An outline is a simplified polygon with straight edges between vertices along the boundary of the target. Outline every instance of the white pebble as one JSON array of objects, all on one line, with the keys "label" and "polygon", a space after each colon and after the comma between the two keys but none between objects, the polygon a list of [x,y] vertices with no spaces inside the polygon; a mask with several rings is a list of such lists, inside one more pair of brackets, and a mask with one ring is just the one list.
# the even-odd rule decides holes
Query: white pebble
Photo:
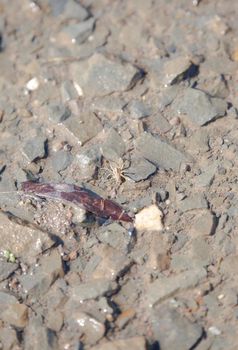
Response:
[{"label": "white pebble", "polygon": [[210,326],[208,330],[211,334],[216,335],[220,335],[221,333],[221,332],[217,327],[213,326],[211,326],[211,328]]},{"label": "white pebble", "polygon": [[33,78],[27,82],[26,87],[29,91],[33,91],[37,89],[38,89],[39,85],[39,80],[35,77]]}]

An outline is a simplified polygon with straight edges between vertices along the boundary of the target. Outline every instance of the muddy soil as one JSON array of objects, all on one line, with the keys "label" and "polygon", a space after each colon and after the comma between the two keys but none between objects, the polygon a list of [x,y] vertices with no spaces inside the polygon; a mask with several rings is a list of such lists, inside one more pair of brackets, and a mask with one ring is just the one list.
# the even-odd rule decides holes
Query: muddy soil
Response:
[{"label": "muddy soil", "polygon": [[[81,349],[182,350],[233,350],[238,348],[238,275],[237,233],[238,193],[237,169],[238,165],[238,2],[230,0],[150,0],[146,1],[104,0],[40,0],[34,1],[0,0],[0,11],[0,257],[0,348],[6,350],[54,349],[71,350]],[[25,181],[74,184],[116,202],[136,220],[131,223],[96,216],[74,203],[23,193],[21,185]]]}]

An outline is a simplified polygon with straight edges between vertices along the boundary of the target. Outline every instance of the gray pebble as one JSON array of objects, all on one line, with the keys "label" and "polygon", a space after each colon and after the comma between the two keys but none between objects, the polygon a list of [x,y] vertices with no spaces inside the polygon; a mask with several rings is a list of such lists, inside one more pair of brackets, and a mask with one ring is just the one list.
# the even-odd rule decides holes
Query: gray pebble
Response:
[{"label": "gray pebble", "polygon": [[136,100],[132,100],[127,106],[126,108],[132,118],[139,119],[150,116],[151,112],[152,114],[151,108],[143,103],[142,101]]},{"label": "gray pebble", "polygon": [[0,282],[6,279],[18,268],[18,264],[13,263],[9,262],[2,260],[4,261],[0,261]]},{"label": "gray pebble", "polygon": [[55,350],[59,349],[59,345],[57,340],[56,333],[49,329],[44,326],[43,323],[42,317],[38,313],[35,317],[34,315],[30,318],[28,326],[25,328],[24,333],[25,337],[24,338],[24,349],[27,350],[33,350],[31,349],[38,350]]},{"label": "gray pebble", "polygon": [[117,91],[123,91],[128,89],[136,83],[141,76],[138,74],[139,72],[135,67],[127,63],[123,64],[118,62],[112,61],[106,58],[100,54],[95,54],[86,61],[82,61],[70,64],[70,73],[73,80],[82,88],[83,92],[86,96],[103,96],[111,93]]},{"label": "gray pebble", "polygon": [[80,116],[73,115],[64,122],[64,125],[68,130],[78,141],[81,145],[85,144],[88,141],[94,137],[102,130],[102,126],[99,120],[93,113],[88,113],[90,114],[80,114]]},{"label": "gray pebble", "polygon": [[[89,15],[87,10],[78,2],[74,0],[68,0],[64,3],[66,4],[64,8],[63,15],[64,18],[70,19],[74,18],[80,21],[82,21],[86,19]],[[55,0],[56,2],[58,1],[56,0]]]},{"label": "gray pebble", "polygon": [[84,42],[91,34],[92,33],[94,28],[95,21],[94,17],[79,23],[70,24],[64,28],[63,28],[62,32],[66,35],[67,35],[70,40],[74,43],[80,44]]},{"label": "gray pebble", "polygon": [[156,172],[156,166],[144,158],[136,158],[132,160],[130,167],[123,172],[123,175],[130,178],[131,179],[136,182],[143,180],[146,180],[148,177]]},{"label": "gray pebble", "polygon": [[196,323],[191,322],[190,320],[182,315],[174,309],[170,308],[166,305],[160,307],[153,310],[152,323],[152,329],[155,339],[159,342],[161,350],[179,350],[192,349],[202,337],[203,335],[203,330],[201,326]]},{"label": "gray pebble", "polygon": [[79,95],[72,82],[73,81],[67,80],[65,80],[61,85],[60,89],[61,93],[61,97],[63,102],[65,102],[69,101],[73,99],[77,99]]},{"label": "gray pebble", "polygon": [[136,350],[145,350],[146,348],[146,341],[144,337],[140,336],[136,336],[134,337],[130,337],[127,339],[120,339],[109,341],[103,342],[101,345],[99,344],[94,347],[91,347],[91,350],[121,350],[125,349]]},{"label": "gray pebble", "polygon": [[122,157],[125,152],[125,144],[123,140],[119,134],[113,129],[111,129],[106,136],[106,141],[103,143],[102,148],[102,153],[103,155],[107,160],[116,161],[120,158]]},{"label": "gray pebble", "polygon": [[163,168],[167,170],[169,169],[178,170],[180,169],[181,163],[186,163],[192,161],[184,154],[171,145],[166,142],[162,141],[159,137],[154,137],[148,133],[144,133],[135,141],[135,145],[137,149],[142,155],[144,157],[150,161],[157,166]]},{"label": "gray pebble", "polygon": [[109,245],[114,248],[116,248],[125,252],[126,252],[127,246],[129,242],[128,243],[128,238],[129,238],[127,230],[117,223],[116,222],[109,225],[100,228],[97,234],[97,239],[98,237],[99,241]]},{"label": "gray pebble", "polygon": [[208,205],[207,201],[203,193],[196,193],[198,194],[194,194],[184,199],[180,202],[179,203],[179,209],[183,211],[184,212],[191,210],[198,209],[207,209]]},{"label": "gray pebble", "polygon": [[35,269],[33,273],[29,273],[21,276],[20,281],[22,288],[24,293],[34,298],[39,298],[46,293],[57,278],[64,275],[61,258],[57,250],[55,250],[48,256],[42,258],[42,264]]},{"label": "gray pebble", "polygon": [[30,162],[36,161],[36,160],[44,157],[46,152],[46,145],[47,139],[43,136],[36,136],[35,138],[28,141],[26,143],[23,147],[23,154],[27,159]]},{"label": "gray pebble", "polygon": [[178,274],[174,276],[168,277],[164,277],[156,280],[148,285],[147,298],[148,303],[150,307],[162,301],[180,291],[190,288],[195,287],[200,281],[206,277],[206,270],[200,267],[199,268],[195,268]]},{"label": "gray pebble", "polygon": [[112,282],[104,279],[98,279],[87,282],[79,284],[80,285],[75,285],[71,288],[69,292],[70,294],[70,298],[72,298],[76,301],[82,302],[83,301],[90,299],[94,299],[103,296],[108,292],[112,292],[113,289],[116,289],[117,285]]},{"label": "gray pebble", "polygon": [[65,170],[71,163],[73,158],[71,154],[62,150],[60,150],[51,156],[51,163],[54,170],[54,171],[59,172]]},{"label": "gray pebble", "polygon": [[48,116],[49,120],[53,122],[60,123],[66,120],[71,115],[71,111],[65,106],[59,102],[60,103],[53,102],[55,103],[51,103],[47,106],[48,110]]},{"label": "gray pebble", "polygon": [[175,108],[176,108],[179,114],[186,114],[192,122],[200,126],[202,126],[216,119],[225,115],[227,107],[227,103],[223,100],[218,98],[212,98],[208,95],[202,91],[192,88],[188,88],[175,104]]},{"label": "gray pebble", "polygon": [[188,57],[180,56],[181,57],[176,57],[169,60],[164,63],[163,72],[164,75],[163,82],[165,86],[172,85],[178,83],[184,79],[185,77],[189,75],[189,70],[191,70],[191,67],[194,66],[190,60],[189,61]]}]

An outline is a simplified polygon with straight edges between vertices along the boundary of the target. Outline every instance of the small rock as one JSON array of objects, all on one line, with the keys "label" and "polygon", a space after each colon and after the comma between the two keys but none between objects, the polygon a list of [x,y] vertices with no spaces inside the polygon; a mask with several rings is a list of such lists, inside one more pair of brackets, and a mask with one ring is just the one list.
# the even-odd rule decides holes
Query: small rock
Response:
[{"label": "small rock", "polygon": [[199,282],[205,278],[207,274],[205,268],[196,268],[189,270],[170,277],[164,277],[156,280],[148,285],[147,298],[150,307],[156,304],[161,302],[167,298],[168,298],[183,290],[197,286]]},{"label": "small rock", "polygon": [[123,175],[130,178],[132,180],[136,182],[143,180],[146,180],[148,177],[156,172],[156,166],[144,158],[136,158],[132,160],[132,161],[129,168],[127,168],[124,172],[123,170]]},{"label": "small rock", "polygon": [[0,239],[0,245],[2,250],[10,250],[16,257],[20,257],[25,263],[40,254],[43,250],[48,249],[55,243],[49,238],[48,234],[39,230],[21,225],[8,219],[8,217],[2,213],[0,213],[0,230],[1,234]]},{"label": "small rock", "polygon": [[104,96],[103,98],[97,98],[93,101],[92,105],[92,109],[95,110],[102,112],[111,113],[120,114],[123,112],[123,108],[124,108],[126,104],[125,100],[119,97],[112,95],[108,96]]},{"label": "small rock", "polygon": [[221,330],[220,330],[216,327],[214,326],[212,326],[208,328],[208,331],[213,335],[217,336],[221,334]]},{"label": "small rock", "polygon": [[205,267],[209,265],[210,265],[212,258],[211,249],[209,245],[204,238],[200,237],[193,239],[191,243],[191,248],[189,254],[188,254],[192,261],[192,264],[197,267]]},{"label": "small rock", "polygon": [[218,98],[213,98],[208,95],[202,91],[193,88],[189,88],[185,90],[183,97],[180,97],[176,105],[177,110],[179,114],[186,114],[192,122],[200,126],[202,126],[216,119],[225,115],[227,107],[227,103],[223,100]]},{"label": "small rock", "polygon": [[129,236],[127,230],[122,226],[115,222],[111,224],[103,227],[103,226],[98,230],[97,237],[99,241],[109,245],[114,248],[116,248],[125,252],[127,251],[127,247],[129,242]]},{"label": "small rock", "polygon": [[163,82],[165,86],[176,84],[178,83],[187,77],[192,76],[194,76],[197,70],[196,66],[192,64],[188,57],[184,57],[180,56],[181,57],[177,57],[165,62],[163,70],[164,72],[164,77]]},{"label": "small rock", "polygon": [[53,331],[55,332],[59,332],[61,329],[63,325],[64,321],[63,314],[58,310],[50,310],[47,319],[47,327]]},{"label": "small rock", "polygon": [[132,118],[139,119],[150,116],[151,112],[152,114],[151,108],[150,108],[143,103],[142,101],[136,100],[132,100],[127,106],[126,108]]},{"label": "small rock", "polygon": [[94,175],[96,171],[97,167],[101,166],[101,153],[98,147],[91,147],[87,149],[86,149],[80,153],[75,156],[73,161],[70,167],[69,172],[72,173],[74,179],[75,179],[79,178],[84,180],[87,179],[91,179]]},{"label": "small rock", "polygon": [[0,316],[3,321],[11,325],[19,328],[23,328],[27,325],[28,321],[28,308],[26,305],[18,303],[14,303],[16,304],[11,304],[6,306],[6,308],[1,314],[1,316]]},{"label": "small rock", "polygon": [[73,23],[68,25],[64,28],[60,34],[60,39],[70,43],[74,43],[81,44],[85,41],[86,41],[93,31],[95,23],[95,19],[92,17],[80,23]]},{"label": "small rock", "polygon": [[6,309],[6,305],[14,305],[18,303],[18,302],[17,298],[12,295],[8,293],[2,292],[0,290],[0,313],[1,313]]},{"label": "small rock", "polygon": [[76,19],[79,21],[84,21],[89,15],[88,11],[83,7],[80,3],[73,0],[67,0],[67,2],[64,1],[65,6],[62,14],[64,18],[71,19],[75,18]]},{"label": "small rock", "polygon": [[162,111],[174,101],[180,90],[179,86],[177,85],[172,85],[174,86],[169,86],[164,89],[159,95],[159,110]]},{"label": "small rock", "polygon": [[102,296],[116,288],[116,286],[112,282],[105,279],[95,279],[97,280],[88,281],[90,282],[79,284],[81,285],[72,286],[72,288],[70,291],[70,296],[76,300],[80,300],[80,302],[90,299],[98,298],[98,297]]},{"label": "small rock", "polygon": [[103,246],[98,248],[98,251],[95,253],[100,256],[101,260],[95,269],[92,275],[92,277],[96,279],[99,278],[105,278],[109,280],[115,280],[120,274],[123,271],[129,267],[131,263],[129,259],[124,254],[117,250],[111,247],[107,246]]},{"label": "small rock", "polygon": [[189,149],[193,152],[197,154],[198,152],[204,153],[210,150],[209,143],[209,137],[207,132],[203,129],[197,129],[189,139]]},{"label": "small rock", "polygon": [[51,161],[52,167],[54,170],[54,171],[59,172],[64,170],[69,166],[72,161],[73,158],[71,154],[62,150],[60,150],[52,155],[51,157]]},{"label": "small rock", "polygon": [[72,79],[81,87],[83,91],[86,96],[101,96],[109,94],[116,91],[123,91],[128,89],[135,84],[138,79],[141,78],[140,72],[133,66],[129,64],[123,64],[119,63],[109,60],[100,54],[95,54],[85,61],[80,61],[76,63],[72,63],[70,66],[70,71]]},{"label": "small rock", "polygon": [[169,169],[178,170],[180,169],[181,163],[191,162],[191,160],[181,152],[175,148],[171,145],[163,141],[158,137],[153,137],[151,134],[145,133],[135,141],[135,145],[137,149],[142,155],[145,158],[157,166],[163,168],[167,170]]},{"label": "small rock", "polygon": [[131,308],[124,311],[117,317],[116,322],[115,322],[117,327],[120,329],[124,328],[128,323],[129,322],[135,317],[136,313],[137,312],[133,309]]},{"label": "small rock", "polygon": [[40,316],[38,315],[34,317],[32,317],[29,321],[29,323],[25,330],[24,335],[24,350],[33,350],[31,349],[38,350],[58,350],[59,346],[55,332],[43,326],[43,322]]},{"label": "small rock", "polygon": [[102,153],[105,158],[112,161],[115,161],[122,157],[125,152],[125,144],[120,135],[113,129],[112,128],[106,136],[106,140],[102,146]]},{"label": "small rock", "polygon": [[146,341],[144,337],[136,336],[138,337],[134,337],[126,339],[122,339],[111,341],[103,342],[103,343],[91,348],[91,350],[122,350],[126,349],[135,350],[146,350]]},{"label": "small rock", "polygon": [[49,289],[52,284],[54,283],[57,278],[62,277],[64,273],[62,265],[61,257],[56,250],[51,253],[51,255],[46,257],[42,257],[42,265],[37,267],[32,273],[25,274],[20,278],[20,282],[24,293],[30,295],[34,298],[43,296]]},{"label": "small rock", "polygon": [[162,220],[163,214],[159,208],[155,205],[152,205],[148,207],[141,210],[135,217],[135,226],[136,230],[141,231],[159,231],[163,230],[163,225]]},{"label": "small rock", "polygon": [[6,279],[18,268],[18,264],[9,262],[2,260],[0,260],[0,282]]},{"label": "small rock", "polygon": [[94,137],[102,130],[102,126],[99,120],[93,113],[90,113],[86,115],[84,114],[80,114],[80,116],[72,116],[65,121],[64,124],[66,128],[78,141],[81,145],[85,144],[88,141]]},{"label": "small rock", "polygon": [[35,77],[33,78],[27,82],[26,87],[29,91],[34,91],[38,89],[39,87],[39,82],[38,78]]},{"label": "small rock", "polygon": [[20,348],[20,347],[16,331],[14,329],[6,328],[2,328],[1,326],[0,331],[0,342],[2,349],[7,350],[21,349]]},{"label": "small rock", "polygon": [[79,96],[79,95],[76,88],[75,87],[72,81],[68,80],[65,80],[61,85],[60,92],[61,90],[61,95],[63,102],[67,102],[71,100],[77,99]]},{"label": "small rock", "polygon": [[93,345],[96,343],[104,336],[105,332],[105,328],[104,324],[100,322],[86,313],[76,309],[67,317],[67,324],[71,332],[75,333],[79,337],[84,334],[85,342],[91,345]]},{"label": "small rock", "polygon": [[216,217],[208,210],[205,210],[201,212],[201,213],[197,215],[191,227],[191,232],[193,236],[204,236],[213,235],[215,232],[216,227],[217,223]]},{"label": "small rock", "polygon": [[215,175],[217,172],[217,165],[211,164],[210,166],[206,167],[204,172],[201,174],[197,176],[196,175],[195,181],[195,185],[198,187],[207,187],[211,186],[215,177]]},{"label": "small rock", "polygon": [[164,305],[154,310],[153,309],[152,324],[152,329],[155,339],[159,342],[161,350],[167,350],[165,349],[175,350],[179,350],[192,349],[198,342],[203,336],[203,330],[201,326],[195,323],[193,323],[188,319],[179,314],[176,310],[172,309],[165,305]]},{"label": "small rock", "polygon": [[58,123],[60,123],[66,120],[71,115],[71,111],[61,103],[54,103],[56,102],[52,103],[47,106],[48,108],[48,116],[49,120]]},{"label": "small rock", "polygon": [[41,136],[37,136],[37,137],[26,142],[26,143],[23,147],[23,154],[27,159],[30,162],[32,162],[42,158],[45,156],[46,148],[45,150],[47,140],[45,137]]},{"label": "small rock", "polygon": [[197,193],[195,194],[194,194],[189,197],[187,197],[180,202],[179,205],[179,209],[184,212],[196,209],[207,209],[208,205],[207,201],[203,193]]}]

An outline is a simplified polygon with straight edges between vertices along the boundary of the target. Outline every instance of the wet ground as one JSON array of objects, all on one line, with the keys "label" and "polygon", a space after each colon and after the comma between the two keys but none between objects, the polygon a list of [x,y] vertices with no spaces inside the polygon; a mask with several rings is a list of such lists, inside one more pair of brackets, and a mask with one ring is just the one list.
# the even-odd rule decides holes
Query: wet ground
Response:
[{"label": "wet ground", "polygon": [[[0,335],[1,349],[55,349],[74,350],[78,349],[185,350],[237,350],[238,309],[237,244],[238,183],[237,179],[238,155],[238,3],[232,0],[170,1],[162,0],[134,1],[112,0],[43,0],[35,1],[0,0],[1,51],[0,56],[0,243]],[[74,184],[114,200],[136,219],[134,232],[133,224],[99,218],[68,202],[22,194],[21,183],[28,180],[44,182]]]}]

